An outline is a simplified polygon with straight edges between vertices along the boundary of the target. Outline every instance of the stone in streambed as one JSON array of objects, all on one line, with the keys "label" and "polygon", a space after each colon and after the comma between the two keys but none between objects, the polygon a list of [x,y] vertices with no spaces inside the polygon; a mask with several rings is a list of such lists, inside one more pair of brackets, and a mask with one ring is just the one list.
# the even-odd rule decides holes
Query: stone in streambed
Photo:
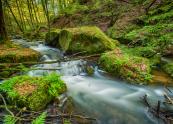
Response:
[{"label": "stone in streambed", "polygon": [[[8,63],[15,63],[30,62],[34,62],[39,61],[39,59],[41,55],[40,53],[34,50],[28,48],[24,48],[18,45],[11,43],[13,42],[7,42],[9,43],[0,44],[0,74],[0,78],[6,78],[17,72],[17,71],[14,69],[19,67],[13,65],[13,66],[9,64]],[[2,63],[6,63],[8,64],[1,64]]]},{"label": "stone in streambed", "polygon": [[108,37],[98,28],[93,26],[94,27],[86,27],[70,28],[66,28],[61,30],[57,29],[46,34],[46,43],[51,46],[59,48],[66,52],[76,53],[77,52],[84,52],[88,54],[98,53],[103,52],[107,50],[113,50],[118,43],[119,42]]}]

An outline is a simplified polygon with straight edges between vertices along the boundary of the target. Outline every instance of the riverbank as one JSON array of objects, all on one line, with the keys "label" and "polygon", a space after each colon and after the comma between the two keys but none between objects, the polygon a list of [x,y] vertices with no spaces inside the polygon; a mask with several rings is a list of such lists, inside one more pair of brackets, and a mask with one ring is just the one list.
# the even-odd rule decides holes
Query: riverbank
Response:
[{"label": "riverbank", "polygon": [[[41,57],[40,53],[34,50],[28,48],[24,48],[21,46],[13,43],[13,42],[10,41],[4,44],[0,44],[0,68],[1,72],[0,73],[0,80],[2,77],[2,79],[4,78],[8,78],[17,72],[16,70],[19,69],[23,70],[22,69],[22,65],[15,66],[13,65],[7,64],[9,63],[30,62],[34,62],[39,61],[40,55]],[[24,66],[23,67],[24,69]]]}]

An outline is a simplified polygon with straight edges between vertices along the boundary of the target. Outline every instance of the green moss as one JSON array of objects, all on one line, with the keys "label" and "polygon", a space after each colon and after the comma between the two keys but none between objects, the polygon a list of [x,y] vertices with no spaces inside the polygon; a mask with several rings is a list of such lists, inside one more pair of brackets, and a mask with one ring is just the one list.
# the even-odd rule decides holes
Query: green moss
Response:
[{"label": "green moss", "polygon": [[140,29],[140,26],[139,26],[135,24],[131,23],[129,24],[128,24],[121,28],[117,26],[118,27],[114,26],[112,27],[107,30],[107,35],[112,38],[115,39],[121,40],[119,41],[122,43],[126,42],[128,41],[124,40],[124,35],[125,35],[129,32],[135,29]]},{"label": "green moss", "polygon": [[59,43],[61,47],[64,51],[67,51],[69,48],[72,41],[72,35],[73,37],[72,33],[66,30],[62,30],[59,34]]},{"label": "green moss", "polygon": [[56,46],[54,45],[57,45],[52,43],[57,42],[55,41],[59,39],[57,39],[59,34],[61,30],[57,29],[52,29],[50,33],[48,33],[50,32],[46,33],[45,38],[46,43],[49,45]]},{"label": "green moss", "polygon": [[87,66],[86,69],[87,74],[89,75],[93,75],[94,73],[94,68],[91,66]]},{"label": "green moss", "polygon": [[154,67],[158,65],[160,65],[161,61],[161,55],[156,54],[156,49],[154,47],[150,46],[145,47],[137,46],[139,47],[130,48],[124,45],[122,45],[120,46],[122,50],[126,53],[130,54],[131,56],[135,56],[148,58],[149,62],[150,60],[150,65]]},{"label": "green moss", "polygon": [[161,14],[153,16],[148,18],[146,22],[149,23],[154,23],[159,22],[165,20],[167,20],[173,17],[173,11],[171,11]]},{"label": "green moss", "polygon": [[173,63],[167,63],[169,64],[165,64],[162,68],[164,71],[172,77],[173,77]]},{"label": "green moss", "polygon": [[0,90],[1,92],[5,92],[9,101],[10,104],[17,104],[19,108],[20,107],[26,107],[32,110],[40,110],[46,107],[46,106],[53,98],[66,91],[66,86],[62,80],[61,81],[60,76],[54,73],[51,74],[43,77],[39,77],[21,76],[15,77],[5,81],[0,85]]},{"label": "green moss", "polygon": [[150,63],[148,59],[142,57],[138,57],[130,54],[128,54],[122,51],[122,50],[118,48],[113,51],[103,54],[100,59],[100,63],[103,68],[107,71],[115,75],[122,77],[122,78],[127,80],[131,82],[136,82],[140,83],[142,81],[147,81],[151,79],[150,70]]},{"label": "green moss", "polygon": [[125,35],[125,38],[130,40],[143,39],[145,38],[145,36],[149,38],[153,37],[151,36],[155,37],[160,36],[162,33],[162,35],[168,33],[167,31],[172,30],[173,28],[173,24],[171,23],[169,24],[160,24],[149,26],[145,26],[141,29],[134,30]]},{"label": "green moss", "polygon": [[30,61],[38,61],[39,57],[40,57],[40,53],[31,49],[27,48],[23,48],[19,46],[12,43],[10,44],[12,45],[6,44],[4,44],[0,45],[0,62],[5,63],[21,62]]},{"label": "green moss", "polygon": [[[18,71],[14,71],[14,70],[19,67],[15,66],[11,66],[7,64],[9,63],[13,63],[28,62],[34,62],[38,61],[40,57],[40,53],[31,49],[27,48],[22,48],[21,46],[14,44],[10,42],[9,43],[3,44],[0,45],[0,74],[0,78],[6,78],[10,76],[16,72]],[[1,64],[1,63],[8,63],[6,64]]]},{"label": "green moss", "polygon": [[103,52],[106,50],[111,50],[115,48],[115,47],[118,43],[118,41],[116,41],[106,36],[99,28],[95,27],[80,27],[76,28],[67,28],[57,32],[57,36],[52,39],[54,39],[56,40],[48,41],[47,44],[56,47],[54,46],[59,47],[63,50],[69,52],[84,52],[84,51],[89,54]]},{"label": "green moss", "polygon": [[[129,44],[136,48],[133,49],[140,49],[136,52],[138,53],[142,56],[146,57],[151,55],[151,53],[159,53],[164,54],[164,49],[166,49],[172,42],[173,34],[172,36],[173,24],[171,23],[169,24],[160,24],[149,26],[145,26],[141,29],[137,29],[132,31],[125,35],[124,39],[125,39],[131,42]],[[142,55],[141,53],[142,50]]]},{"label": "green moss", "polygon": [[164,1],[164,2],[165,3],[160,6],[149,11],[149,15],[152,16],[153,16],[165,13],[170,11],[171,9],[172,11],[173,6],[173,2],[168,1]]},{"label": "green moss", "polygon": [[85,5],[81,5],[77,2],[73,2],[75,3],[71,3],[70,6],[66,7],[61,11],[60,12],[61,15],[72,15],[78,12],[83,11],[87,11],[88,9],[89,8]]}]

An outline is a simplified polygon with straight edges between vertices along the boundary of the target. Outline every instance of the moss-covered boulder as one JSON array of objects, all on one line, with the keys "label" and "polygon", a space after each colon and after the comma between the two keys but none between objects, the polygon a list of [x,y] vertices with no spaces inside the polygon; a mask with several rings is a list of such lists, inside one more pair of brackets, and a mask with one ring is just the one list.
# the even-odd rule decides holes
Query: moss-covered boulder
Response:
[{"label": "moss-covered boulder", "polygon": [[[8,77],[17,72],[16,68],[20,68],[19,67],[9,64],[10,63],[31,62],[31,61],[34,62],[38,61],[41,55],[40,53],[34,50],[27,48],[22,48],[21,46],[11,43],[13,42],[9,42],[5,44],[0,44],[0,78],[4,78]],[[2,64],[2,63],[6,63],[7,64]]]},{"label": "moss-covered boulder", "polygon": [[76,52],[84,52],[88,54],[104,52],[106,50],[113,50],[118,42],[106,36],[99,28],[95,27],[80,27],[76,28],[68,28],[60,30],[58,29],[46,34],[46,43],[51,46],[59,48],[61,48],[63,51],[75,53]]},{"label": "moss-covered boulder", "polygon": [[100,64],[103,68],[104,69],[108,72],[114,75],[122,77],[122,78],[131,82],[138,82],[138,83],[142,82],[146,82],[151,79],[150,70],[150,63],[148,59],[141,57],[134,56],[123,52],[121,49],[117,48],[113,50],[113,51],[105,53],[100,57]]},{"label": "moss-covered boulder", "polygon": [[0,47],[0,62],[3,63],[23,62],[30,61],[37,61],[39,59],[40,55],[40,53],[34,50],[27,48],[22,48],[21,46],[11,43],[7,44],[1,44]]},{"label": "moss-covered boulder", "polygon": [[19,107],[26,107],[29,109],[37,111],[42,109],[45,108],[48,103],[60,94],[61,94],[66,91],[66,86],[62,80],[61,81],[60,76],[54,73],[51,74],[46,76],[40,77],[21,76],[15,77],[5,81],[0,85],[0,92],[4,92],[7,96],[8,101],[9,99],[9,104],[15,104]]},{"label": "moss-covered boulder", "polygon": [[166,64],[161,68],[164,70],[164,71],[172,77],[173,77],[173,63],[168,63]]}]

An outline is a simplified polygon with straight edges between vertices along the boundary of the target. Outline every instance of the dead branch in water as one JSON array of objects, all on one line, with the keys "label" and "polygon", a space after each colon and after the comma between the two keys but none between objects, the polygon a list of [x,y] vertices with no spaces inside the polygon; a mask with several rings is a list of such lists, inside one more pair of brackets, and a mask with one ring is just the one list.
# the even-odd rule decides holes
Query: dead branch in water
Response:
[{"label": "dead branch in water", "polygon": [[[16,108],[12,106],[11,105],[8,109],[5,99],[4,98],[0,93],[0,99],[1,97],[4,103],[4,106],[2,106],[2,109],[5,109],[11,115],[18,120],[17,121],[17,122],[22,123],[30,123],[40,115],[44,112],[48,113],[45,119],[45,123],[48,124],[52,124],[54,121],[59,122],[62,124],[66,124],[65,123],[64,119],[66,119],[70,121],[74,121],[77,122],[77,120],[81,120],[85,122],[85,121],[88,122],[96,121],[96,119],[94,118],[81,115],[73,113],[66,113],[62,112],[65,110],[60,111],[59,105],[55,100],[46,110],[40,111],[34,111],[28,110],[24,107],[25,108]],[[5,117],[5,113],[0,113],[0,118],[4,118]],[[9,109],[10,108],[12,108],[13,112]],[[16,114],[13,114],[14,113]]]},{"label": "dead branch in water", "polygon": [[156,117],[159,119],[163,120],[165,123],[165,124],[169,124],[173,122],[173,111],[165,110],[162,108],[161,107],[161,101],[158,101],[157,105],[155,106],[151,106],[149,102],[148,101],[147,95],[145,95],[142,99],[144,103],[148,108],[150,113],[151,113]]}]

